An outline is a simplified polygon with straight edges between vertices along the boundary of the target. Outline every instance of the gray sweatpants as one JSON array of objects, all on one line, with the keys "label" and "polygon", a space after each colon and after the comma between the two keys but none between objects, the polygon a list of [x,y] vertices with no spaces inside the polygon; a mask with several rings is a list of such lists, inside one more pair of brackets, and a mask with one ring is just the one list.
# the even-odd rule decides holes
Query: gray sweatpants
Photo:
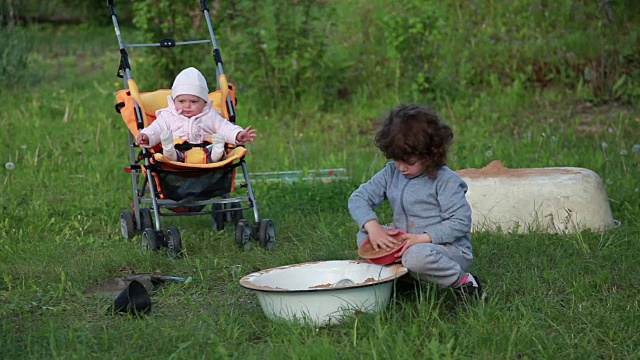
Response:
[{"label": "gray sweatpants", "polygon": [[[457,284],[462,276],[466,274],[473,261],[473,257],[470,251],[459,247],[454,244],[447,244],[443,245],[428,243],[421,243],[409,247],[402,256],[402,265],[409,270],[409,275],[415,279],[434,283],[443,288]],[[361,230],[357,236],[357,244],[358,246],[369,236]]]}]

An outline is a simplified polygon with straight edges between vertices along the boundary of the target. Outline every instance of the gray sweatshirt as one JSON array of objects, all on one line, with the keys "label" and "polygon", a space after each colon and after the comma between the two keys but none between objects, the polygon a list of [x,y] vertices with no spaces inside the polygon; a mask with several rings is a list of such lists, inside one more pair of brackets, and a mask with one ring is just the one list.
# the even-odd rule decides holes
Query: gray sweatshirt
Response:
[{"label": "gray sweatshirt", "polygon": [[375,210],[384,200],[388,199],[393,210],[393,227],[414,234],[427,233],[431,236],[433,244],[454,244],[464,249],[472,250],[469,233],[472,225],[471,208],[466,199],[467,185],[459,175],[446,166],[439,169],[435,180],[429,179],[425,173],[413,178],[407,178],[394,166],[393,162],[389,162],[384,168],[353,192],[348,201],[348,207],[351,215],[362,231],[365,223],[372,220],[378,220]]}]

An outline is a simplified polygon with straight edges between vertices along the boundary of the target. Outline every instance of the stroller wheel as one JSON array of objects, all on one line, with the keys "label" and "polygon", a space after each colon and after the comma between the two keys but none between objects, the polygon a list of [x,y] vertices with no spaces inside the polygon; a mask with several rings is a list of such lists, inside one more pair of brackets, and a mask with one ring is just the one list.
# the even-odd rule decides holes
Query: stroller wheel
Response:
[{"label": "stroller wheel", "polygon": [[178,228],[174,226],[170,226],[166,231],[166,237],[167,241],[168,253],[169,257],[174,258],[178,258],[182,256],[182,250],[181,237]]},{"label": "stroller wheel", "polygon": [[213,224],[215,225],[216,230],[221,231],[224,229],[225,212],[222,212],[223,207],[222,204],[217,203],[213,203],[215,204],[212,204],[212,208],[211,212]]},{"label": "stroller wheel", "polygon": [[151,209],[149,208],[141,208],[140,211],[140,223],[141,221],[140,228],[143,229],[143,230],[147,228],[153,228],[153,222],[152,218]]},{"label": "stroller wheel", "polygon": [[235,234],[236,244],[245,250],[251,250],[251,244],[250,240],[251,230],[248,221],[245,219],[241,219],[236,222]]},{"label": "stroller wheel", "polygon": [[131,211],[127,210],[123,210],[120,215],[120,227],[122,236],[126,239],[132,239],[135,235],[135,226],[133,216]]},{"label": "stroller wheel", "polygon": [[258,239],[262,247],[268,250],[272,250],[275,244],[276,238],[275,230],[275,226],[272,220],[268,219],[264,219],[260,222],[258,235]]},{"label": "stroller wheel", "polygon": [[162,244],[162,240],[158,238],[158,237],[154,229],[150,228],[145,228],[142,234],[141,239],[141,246],[143,251],[154,251],[160,249]]}]

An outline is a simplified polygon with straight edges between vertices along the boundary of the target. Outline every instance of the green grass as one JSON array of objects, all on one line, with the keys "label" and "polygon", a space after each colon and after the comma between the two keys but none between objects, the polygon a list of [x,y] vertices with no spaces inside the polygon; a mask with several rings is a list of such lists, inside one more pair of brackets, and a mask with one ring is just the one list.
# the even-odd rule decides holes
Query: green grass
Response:
[{"label": "green grass", "polygon": [[[334,112],[320,112],[306,102],[284,112],[252,108],[250,98],[239,101],[239,124],[257,127],[260,135],[246,158],[251,172],[347,167],[351,180],[325,184],[302,182],[289,185],[254,182],[261,215],[275,221],[278,246],[270,252],[256,246],[246,253],[235,247],[233,229],[214,230],[208,217],[171,218],[162,223],[179,226],[186,249],[185,258],[171,261],[164,253],[141,252],[138,237],[130,241],[120,238],[119,213],[131,203],[130,176],[122,171],[128,160],[126,128],[113,108],[119,52],[111,29],[86,29],[56,28],[42,30],[30,59],[29,80],[13,89],[2,89],[0,117],[0,162],[14,161],[15,170],[0,169],[0,346],[3,358],[151,358],[325,359],[394,358],[402,359],[639,358],[637,331],[640,236],[639,147],[640,113],[637,107],[612,105],[592,107],[579,100],[576,90],[559,89],[535,90],[516,84],[483,89],[473,95],[435,103],[456,134],[449,165],[455,169],[481,167],[498,158],[509,167],[578,166],[596,171],[604,181],[614,216],[623,225],[603,233],[583,232],[569,235],[477,233],[472,235],[476,260],[473,270],[484,279],[488,301],[453,314],[451,294],[426,286],[414,291],[400,288],[384,313],[354,316],[338,326],[319,328],[266,320],[254,294],[242,288],[237,281],[251,271],[308,261],[357,258],[354,235],[356,230],[345,205],[349,194],[385,162],[371,142],[378,118],[396,101],[392,99],[367,99]],[[165,284],[152,294],[154,310],[145,319],[105,315],[109,299],[82,294],[90,285],[127,274],[152,272],[188,277],[188,283]]]}]

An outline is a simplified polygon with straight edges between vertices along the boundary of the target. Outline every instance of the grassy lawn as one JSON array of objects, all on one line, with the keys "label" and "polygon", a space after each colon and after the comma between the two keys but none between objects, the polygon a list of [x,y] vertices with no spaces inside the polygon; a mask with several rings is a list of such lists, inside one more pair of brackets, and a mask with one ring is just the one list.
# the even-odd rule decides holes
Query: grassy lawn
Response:
[{"label": "grassy lawn", "polygon": [[[131,203],[130,176],[121,169],[128,165],[127,130],[114,108],[114,92],[123,87],[116,75],[119,57],[113,29],[39,28],[34,51],[29,58],[29,77],[13,89],[0,88],[0,163],[14,162],[15,169],[0,168],[0,348],[4,359],[24,358],[331,359],[514,359],[603,359],[640,357],[638,333],[640,253],[640,109],[613,103],[598,106],[582,101],[575,91],[550,88],[543,91],[515,86],[484,89],[470,96],[436,102],[438,109],[455,132],[449,165],[454,169],[478,168],[498,159],[511,168],[570,166],[592,169],[602,177],[618,228],[599,233],[587,231],[562,235],[542,233],[510,234],[484,232],[472,234],[476,262],[472,270],[481,276],[488,296],[485,302],[454,313],[451,294],[426,285],[418,289],[398,288],[389,307],[379,314],[359,314],[336,326],[320,328],[266,320],[254,294],[239,286],[241,276],[266,268],[309,261],[356,259],[355,234],[357,229],[345,206],[351,191],[386,163],[372,143],[377,119],[397,101],[390,98],[357,102],[333,111],[318,111],[302,103],[293,110],[279,112],[252,106],[239,90],[238,123],[258,128],[259,138],[248,146],[247,162],[250,172],[346,168],[350,179],[327,183],[301,181],[292,184],[253,182],[261,215],[274,221],[279,240],[271,252],[256,246],[247,252],[235,247],[233,226],[217,231],[208,216],[171,218],[164,223],[179,226],[187,255],[175,261],[162,252],[143,252],[138,237],[127,241],[120,236],[119,213]],[[166,283],[152,293],[153,311],[145,319],[106,315],[109,298],[84,295],[86,289],[105,280],[143,272],[188,277],[187,283]],[[388,209],[381,208],[381,217],[388,216]]]}]

